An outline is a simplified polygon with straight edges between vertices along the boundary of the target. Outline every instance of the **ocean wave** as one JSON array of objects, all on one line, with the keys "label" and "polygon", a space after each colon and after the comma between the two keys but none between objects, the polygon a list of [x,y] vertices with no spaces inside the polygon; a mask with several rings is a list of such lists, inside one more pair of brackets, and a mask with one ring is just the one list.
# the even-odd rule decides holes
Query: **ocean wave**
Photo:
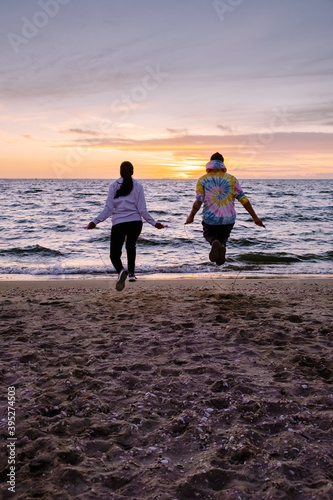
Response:
[{"label": "ocean wave", "polygon": [[6,274],[7,275],[19,275],[42,276],[49,276],[72,275],[107,275],[111,273],[111,267],[109,272],[102,266],[43,266],[17,266],[14,265],[6,267],[0,267],[0,275]]},{"label": "ocean wave", "polygon": [[85,192],[81,193],[83,192],[78,192],[73,194],[73,198],[78,198],[82,199],[80,198],[90,196],[95,196],[99,195],[99,193],[93,192],[94,193],[88,192],[90,193]]},{"label": "ocean wave", "polygon": [[8,249],[0,249],[0,255],[6,256],[7,255],[29,256],[37,254],[39,256],[60,256],[64,255],[62,252],[44,247],[39,245],[34,245],[21,248],[17,247]]},{"label": "ocean wave", "polygon": [[175,237],[171,240],[167,238],[158,240],[146,238],[144,237],[139,237],[138,242],[139,245],[148,246],[165,246],[174,249],[181,247],[185,244],[200,244],[200,246],[202,246],[201,242],[199,242],[194,239],[182,237],[175,238]]},{"label": "ocean wave", "polygon": [[96,237],[92,237],[87,241],[90,243],[99,243],[109,242],[110,238],[110,234],[103,234],[103,235]]},{"label": "ocean wave", "polygon": [[242,238],[238,239],[231,239],[230,242],[230,246],[237,247],[239,246],[244,247],[254,246],[257,245],[263,244],[267,243],[265,241],[261,241],[255,238],[251,239],[249,238]]},{"label": "ocean wave", "polygon": [[330,251],[326,252],[323,256],[323,260],[333,260],[333,251]]},{"label": "ocean wave", "polygon": [[298,256],[287,254],[283,252],[274,254],[270,253],[255,252],[253,253],[247,253],[239,255],[235,260],[237,261],[254,263],[255,264],[281,264],[301,262],[302,259]]},{"label": "ocean wave", "polygon": [[[117,275],[110,263],[108,266],[100,264],[86,265],[87,264],[69,265],[63,265],[59,264],[53,265],[29,265],[31,266],[23,265],[11,264],[7,266],[0,266],[0,275],[19,275],[42,276],[80,275],[85,276],[100,276]],[[210,268],[215,271],[219,270],[211,262],[205,262],[204,263],[192,264],[163,265],[159,266],[154,265],[145,265],[137,266],[136,274],[181,274],[183,275],[195,273],[208,273]]]},{"label": "ocean wave", "polygon": [[45,228],[58,232],[73,232],[73,228],[67,226],[63,224],[59,224],[53,227],[47,228]]},{"label": "ocean wave", "polygon": [[[138,242],[138,244],[150,246],[156,246],[163,245],[164,242],[141,237],[139,237]],[[167,242],[166,244],[168,244]]]},{"label": "ocean wave", "polygon": [[237,261],[246,262],[257,264],[269,265],[270,264],[288,264],[306,262],[311,262],[315,263],[321,261],[333,260],[333,252],[328,251],[324,254],[310,254],[312,253],[302,255],[288,254],[284,252],[277,253],[257,252],[241,254],[235,258],[230,257],[230,260],[233,262]]},{"label": "ocean wave", "polygon": [[[235,262],[228,262],[223,266],[219,267],[208,261],[195,264],[193,263],[186,263],[175,265],[143,265],[137,266],[136,275],[168,274],[172,275],[176,274],[184,276],[188,275],[217,274],[221,276],[232,275],[242,273],[250,275],[261,273],[273,275],[281,275],[281,271],[277,272],[276,268],[263,267],[259,264]],[[61,265],[47,266],[21,266],[12,264],[8,266],[0,266],[0,275],[14,276],[49,277],[73,276],[74,277],[101,277],[116,276],[116,272],[111,265],[107,266],[101,264],[87,265],[69,265],[65,266]],[[289,268],[284,271],[291,275],[304,274],[331,275],[333,271],[322,269],[321,267],[301,269],[297,271],[295,267]]]}]

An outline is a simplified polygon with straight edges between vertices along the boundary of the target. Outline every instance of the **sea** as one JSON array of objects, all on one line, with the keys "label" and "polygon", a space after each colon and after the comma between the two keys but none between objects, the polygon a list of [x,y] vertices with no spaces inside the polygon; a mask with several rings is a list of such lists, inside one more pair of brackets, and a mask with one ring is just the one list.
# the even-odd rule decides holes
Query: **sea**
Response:
[{"label": "sea", "polygon": [[[148,210],[154,218],[169,227],[158,230],[145,222],[137,246],[136,273],[138,277],[196,276],[249,277],[302,275],[326,276],[333,275],[333,180],[240,180],[243,190],[266,227],[262,228],[256,226],[241,204],[236,201],[237,220],[228,242],[226,264],[220,267],[208,260],[209,245],[202,236],[201,211],[196,215],[195,222],[189,225],[184,224],[195,199],[196,180],[149,179],[140,181],[144,188]],[[91,279],[116,274],[109,260],[109,246],[111,222],[109,218],[92,230],[83,229],[103,208],[107,197],[109,185],[113,180],[99,179],[1,179],[0,184],[1,223],[0,228],[0,280],[65,278]],[[126,264],[126,252],[124,248],[123,255]]]}]

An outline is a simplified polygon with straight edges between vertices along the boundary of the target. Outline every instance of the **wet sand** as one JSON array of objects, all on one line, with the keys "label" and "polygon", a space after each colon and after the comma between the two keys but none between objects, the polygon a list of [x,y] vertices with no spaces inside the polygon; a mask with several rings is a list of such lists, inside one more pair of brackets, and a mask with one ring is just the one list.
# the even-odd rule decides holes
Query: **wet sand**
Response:
[{"label": "wet sand", "polygon": [[[113,280],[71,280],[0,283],[1,348],[0,357],[0,375],[2,384],[0,433],[1,437],[0,476],[3,498],[32,499],[190,500],[297,499],[333,499],[333,394],[332,389],[333,279],[213,279],[143,280],[127,285],[123,293],[115,292]],[[7,491],[7,386],[16,387],[16,495]]]}]

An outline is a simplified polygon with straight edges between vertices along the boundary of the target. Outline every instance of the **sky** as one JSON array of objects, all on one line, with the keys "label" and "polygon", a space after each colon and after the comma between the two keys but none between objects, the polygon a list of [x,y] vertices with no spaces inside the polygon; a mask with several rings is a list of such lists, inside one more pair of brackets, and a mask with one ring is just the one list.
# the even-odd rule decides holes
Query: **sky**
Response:
[{"label": "sky", "polygon": [[195,178],[205,173],[205,165],[216,150],[223,154],[228,171],[240,178],[333,178],[333,30],[333,0],[7,0],[0,0],[0,162],[2,178],[114,178],[118,176],[120,163],[125,160],[133,162],[136,178]]}]

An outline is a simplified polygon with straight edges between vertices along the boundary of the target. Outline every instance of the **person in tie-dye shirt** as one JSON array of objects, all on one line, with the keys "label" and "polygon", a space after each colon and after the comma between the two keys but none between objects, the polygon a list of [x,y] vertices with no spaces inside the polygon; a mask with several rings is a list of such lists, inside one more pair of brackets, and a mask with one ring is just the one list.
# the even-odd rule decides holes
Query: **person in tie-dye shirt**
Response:
[{"label": "person in tie-dye shirt", "polygon": [[256,225],[264,227],[262,220],[256,214],[250,202],[243,192],[239,182],[235,177],[227,173],[223,156],[219,153],[214,153],[206,166],[206,174],[198,179],[196,190],[196,200],[193,205],[191,212],[186,221],[186,225],[192,223],[203,202],[203,234],[206,240],[211,244],[211,248],[209,256],[210,260],[218,265],[222,265],[225,261],[226,244],[234,225],[236,219],[235,198],[240,202],[252,217]]}]

